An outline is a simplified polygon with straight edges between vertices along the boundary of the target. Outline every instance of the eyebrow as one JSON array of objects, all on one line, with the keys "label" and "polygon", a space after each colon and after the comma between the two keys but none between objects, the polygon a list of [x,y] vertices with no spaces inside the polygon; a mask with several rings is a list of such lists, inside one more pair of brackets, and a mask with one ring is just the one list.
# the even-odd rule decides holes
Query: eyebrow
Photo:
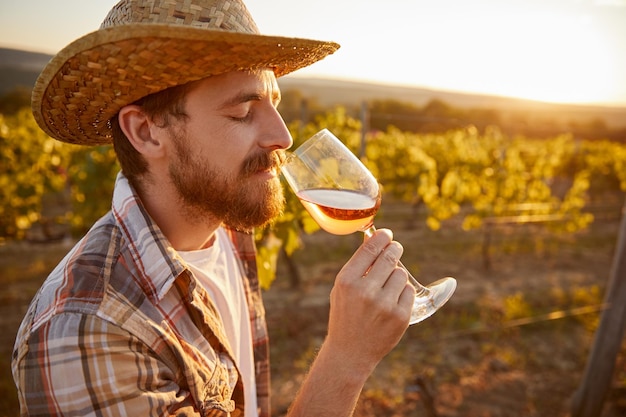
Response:
[{"label": "eyebrow", "polygon": [[219,107],[221,109],[225,109],[231,107],[236,106],[240,104],[252,101],[259,101],[263,99],[263,95],[259,93],[252,93],[242,92],[228,99],[222,103]]},{"label": "eyebrow", "polygon": [[[224,101],[218,108],[221,109],[225,109],[236,106],[240,104],[252,101],[260,101],[267,96],[264,92],[245,92],[243,91]],[[281,96],[279,91],[272,89],[271,94],[271,99],[272,103],[280,102]]]}]

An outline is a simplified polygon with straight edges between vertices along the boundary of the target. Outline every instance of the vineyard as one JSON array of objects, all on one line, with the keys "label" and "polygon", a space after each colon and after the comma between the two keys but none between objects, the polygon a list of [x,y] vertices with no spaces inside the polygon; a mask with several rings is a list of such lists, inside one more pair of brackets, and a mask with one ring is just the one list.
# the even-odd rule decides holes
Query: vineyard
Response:
[{"label": "vineyard", "polygon": [[[393,228],[408,253],[422,254],[405,262],[420,275],[429,273],[473,276],[474,293],[461,291],[447,312],[445,308],[419,338],[414,329],[397,352],[399,362],[387,361],[383,366],[392,369],[391,376],[377,375],[366,392],[358,415],[428,415],[428,398],[446,415],[558,416],[563,409],[564,392],[560,392],[559,405],[550,404],[551,413],[542,414],[539,403],[511,412],[454,413],[434,387],[449,396],[456,395],[452,385],[471,376],[442,363],[442,353],[428,345],[421,353],[408,343],[427,343],[426,337],[434,338],[439,349],[447,339],[472,357],[489,356],[488,369],[474,370],[487,379],[490,370],[503,376],[526,360],[516,349],[530,349],[521,329],[501,327],[506,323],[541,316],[555,310],[569,312],[576,316],[554,326],[540,323],[535,338],[555,330],[558,336],[585,346],[584,351],[567,350],[578,357],[563,365],[579,379],[601,306],[619,218],[619,211],[626,188],[626,143],[604,140],[589,140],[565,134],[544,139],[505,135],[496,127],[477,128],[470,126],[441,133],[410,133],[390,127],[385,131],[364,132],[360,121],[349,116],[343,108],[336,108],[305,124],[294,122],[289,125],[296,146],[323,127],[328,128],[362,159],[383,187],[381,225]],[[0,151],[3,155],[0,167],[0,250],[18,242],[33,244],[79,238],[108,208],[118,167],[113,150],[107,146],[90,148],[60,143],[41,132],[27,109],[11,115],[0,115]],[[289,369],[278,368],[279,394],[293,395],[293,383],[285,376],[295,372],[299,378],[323,333],[326,293],[335,264],[345,260],[358,242],[358,237],[333,238],[322,232],[291,193],[287,195],[287,208],[271,227],[257,231],[260,275],[269,300],[285,308],[289,299],[307,303],[293,293],[323,295],[309,298],[308,311],[318,323],[284,323],[281,317],[270,315],[270,322],[286,328],[278,331],[275,339],[296,337],[291,332],[312,330],[306,342],[294,344],[303,352],[277,351],[288,357],[298,356]],[[550,300],[535,298],[542,291],[538,281],[546,276],[533,254],[540,253],[557,260],[559,251],[584,253],[585,244],[596,259],[575,254],[588,262],[588,267],[549,276],[560,284],[550,289]],[[529,271],[537,275],[525,285],[504,279],[514,274],[520,252],[533,258]],[[480,289],[481,282],[487,287],[508,288],[500,300]],[[417,372],[415,364],[402,368],[411,355],[426,367]],[[411,395],[424,405],[422,412],[405,403]],[[468,345],[484,331],[478,351]],[[445,253],[454,255],[436,266],[432,262]],[[563,391],[575,389],[575,380],[564,381]],[[622,370],[617,381],[626,387],[626,371]],[[515,237],[494,242],[494,235]],[[3,381],[0,388],[10,391],[10,382]],[[498,337],[512,338],[499,347]],[[316,252],[332,246],[332,254]],[[1,360],[8,353],[3,345]],[[386,390],[381,384],[396,385]],[[500,330],[488,332],[492,325]],[[495,260],[493,251],[501,251]]]},{"label": "vineyard", "polygon": [[[530,219],[549,219],[551,227],[570,233],[581,230],[593,222],[593,215],[584,208],[603,194],[626,189],[626,145],[613,141],[577,139],[568,134],[546,139],[504,136],[497,128],[488,128],[481,132],[472,126],[439,134],[418,134],[402,132],[392,127],[385,132],[362,133],[360,122],[348,116],[341,107],[304,126],[294,122],[291,127],[296,146],[322,127],[326,127],[342,139],[355,154],[359,154],[382,186],[384,195],[427,210],[426,223],[433,230],[439,229],[442,222],[461,216],[464,231],[480,228],[493,219],[513,218],[522,214]],[[0,179],[3,195],[0,217],[0,239],[23,239],[35,224],[41,226],[45,238],[53,238],[50,223],[65,223],[74,234],[80,235],[99,217],[108,210],[114,181],[118,168],[112,148],[107,146],[91,148],[61,143],[45,135],[36,125],[29,111],[25,110],[13,116],[0,116],[0,147],[3,157]],[[279,238],[289,255],[296,249],[299,234],[315,232],[317,228],[297,201],[291,195],[287,210],[271,229],[258,233],[260,243],[269,233]],[[60,201],[65,203],[66,211],[52,210]]]}]

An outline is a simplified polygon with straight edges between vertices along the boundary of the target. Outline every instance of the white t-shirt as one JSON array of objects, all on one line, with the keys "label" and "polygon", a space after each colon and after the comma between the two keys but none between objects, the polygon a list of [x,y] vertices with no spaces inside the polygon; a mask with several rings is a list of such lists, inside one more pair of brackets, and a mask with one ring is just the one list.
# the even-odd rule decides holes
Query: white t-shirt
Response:
[{"label": "white t-shirt", "polygon": [[243,380],[245,404],[245,416],[258,416],[256,394],[255,371],[253,356],[251,331],[248,308],[242,280],[243,274],[239,260],[235,255],[235,250],[225,231],[220,226],[215,235],[215,241],[211,247],[195,251],[180,251],[180,255],[210,295],[220,315],[237,364],[242,375]]}]

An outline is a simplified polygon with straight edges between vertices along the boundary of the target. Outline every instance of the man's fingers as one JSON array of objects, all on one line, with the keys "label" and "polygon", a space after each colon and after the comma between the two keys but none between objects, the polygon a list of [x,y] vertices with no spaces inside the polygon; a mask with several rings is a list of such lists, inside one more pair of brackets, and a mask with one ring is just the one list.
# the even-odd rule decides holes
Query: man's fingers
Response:
[{"label": "man's fingers", "polygon": [[[392,232],[384,228],[376,231],[373,236],[365,240],[363,244],[359,247],[348,263],[343,267],[342,274],[348,279],[354,279],[366,276],[374,264],[380,256],[390,244],[393,238]],[[392,254],[387,256],[394,256],[393,252]]]}]

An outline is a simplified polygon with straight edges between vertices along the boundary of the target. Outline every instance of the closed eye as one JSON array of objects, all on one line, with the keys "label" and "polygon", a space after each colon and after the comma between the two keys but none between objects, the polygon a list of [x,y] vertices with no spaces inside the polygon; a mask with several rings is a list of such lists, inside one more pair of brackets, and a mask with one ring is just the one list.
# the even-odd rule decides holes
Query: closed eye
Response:
[{"label": "closed eye", "polygon": [[236,122],[241,122],[241,123],[249,121],[252,117],[252,111],[248,111],[245,115],[241,117],[231,116],[230,119]]},{"label": "closed eye", "polygon": [[252,110],[255,102],[259,102],[262,98],[259,94],[254,93],[252,94],[242,94],[235,97],[222,107],[228,111],[230,119],[237,122],[245,122],[250,120],[253,114]]}]

